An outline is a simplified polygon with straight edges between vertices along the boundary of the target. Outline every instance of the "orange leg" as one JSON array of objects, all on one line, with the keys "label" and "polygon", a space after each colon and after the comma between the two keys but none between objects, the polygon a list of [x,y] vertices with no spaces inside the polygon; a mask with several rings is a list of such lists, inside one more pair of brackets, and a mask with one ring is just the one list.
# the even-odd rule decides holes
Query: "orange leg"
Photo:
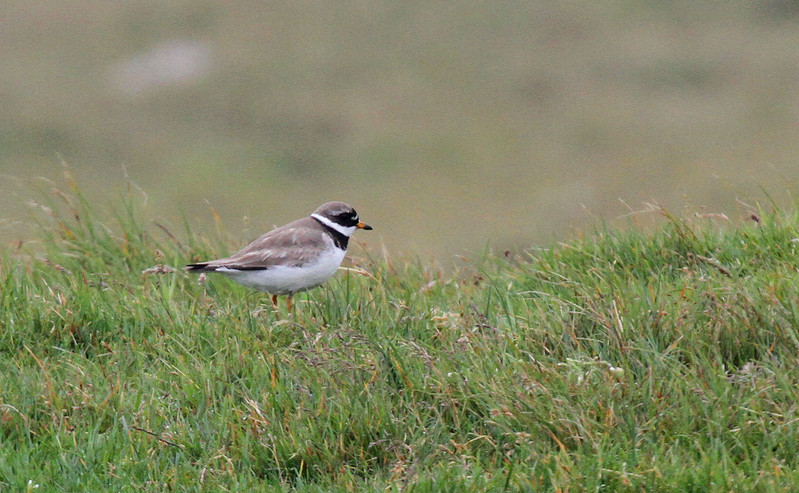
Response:
[{"label": "orange leg", "polygon": [[278,304],[277,295],[272,295],[271,298],[275,315],[277,320],[281,319],[280,318],[279,306]]},{"label": "orange leg", "polygon": [[293,296],[290,292],[287,297],[287,309],[289,313],[292,313],[293,306],[292,301],[292,296]]}]

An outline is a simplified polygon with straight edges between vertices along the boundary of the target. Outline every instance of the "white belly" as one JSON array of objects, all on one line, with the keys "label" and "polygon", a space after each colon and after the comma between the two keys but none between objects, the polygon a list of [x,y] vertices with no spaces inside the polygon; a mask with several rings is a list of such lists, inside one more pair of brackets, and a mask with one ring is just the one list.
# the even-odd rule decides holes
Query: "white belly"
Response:
[{"label": "white belly", "polygon": [[333,248],[323,254],[316,262],[306,264],[301,267],[273,266],[263,270],[239,270],[224,268],[219,268],[215,271],[222,274],[240,284],[253,289],[271,294],[286,294],[299,292],[316,287],[322,284],[334,275],[341,264],[346,252],[337,248]]}]

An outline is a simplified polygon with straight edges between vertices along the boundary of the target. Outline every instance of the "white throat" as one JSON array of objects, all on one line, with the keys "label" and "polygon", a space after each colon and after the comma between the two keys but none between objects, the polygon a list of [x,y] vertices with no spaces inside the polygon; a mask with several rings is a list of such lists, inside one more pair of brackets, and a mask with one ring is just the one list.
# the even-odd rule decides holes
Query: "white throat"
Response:
[{"label": "white throat", "polygon": [[351,237],[358,228],[354,226],[346,227],[332,221],[327,218],[315,213],[310,216],[331,228],[348,237]]}]

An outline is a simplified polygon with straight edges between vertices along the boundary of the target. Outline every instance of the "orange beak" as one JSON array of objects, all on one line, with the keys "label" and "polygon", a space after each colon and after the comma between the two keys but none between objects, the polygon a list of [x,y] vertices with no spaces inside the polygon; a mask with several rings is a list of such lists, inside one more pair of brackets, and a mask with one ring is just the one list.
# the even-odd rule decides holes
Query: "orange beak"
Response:
[{"label": "orange beak", "polygon": [[365,230],[372,230],[373,228],[367,224],[366,224],[362,222],[358,222],[356,226],[357,226],[357,228]]}]

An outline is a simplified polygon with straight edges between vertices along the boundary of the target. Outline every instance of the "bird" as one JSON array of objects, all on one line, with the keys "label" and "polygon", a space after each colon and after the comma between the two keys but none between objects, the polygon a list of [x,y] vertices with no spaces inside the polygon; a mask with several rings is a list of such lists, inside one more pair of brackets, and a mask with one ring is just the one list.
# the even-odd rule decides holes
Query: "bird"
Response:
[{"label": "bird", "polygon": [[273,305],[277,311],[278,306],[277,295],[287,295],[287,309],[291,313],[293,295],[322,285],[336,273],[345,256],[349,239],[358,229],[373,230],[371,226],[360,221],[358,213],[348,204],[338,201],[322,204],[309,216],[292,222],[267,232],[230,257],[188,264],[185,270],[195,273],[213,272],[221,274],[246,287],[270,294]]}]

